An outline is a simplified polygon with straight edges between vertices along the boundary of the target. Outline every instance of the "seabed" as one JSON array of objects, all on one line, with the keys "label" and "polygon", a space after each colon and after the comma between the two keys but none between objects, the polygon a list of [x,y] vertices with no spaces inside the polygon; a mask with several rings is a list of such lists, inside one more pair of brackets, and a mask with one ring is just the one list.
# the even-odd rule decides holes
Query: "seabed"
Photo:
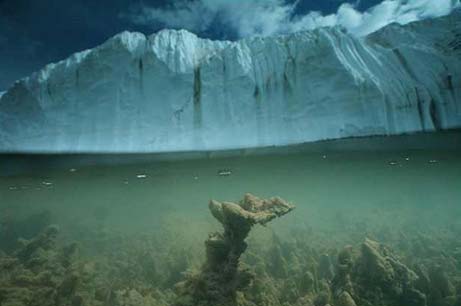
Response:
[{"label": "seabed", "polygon": [[0,157],[0,306],[13,306],[266,306],[461,306],[461,145],[459,132],[442,134],[351,140],[297,147],[225,153],[178,155],[171,159],[162,156],[33,156],[5,155]]}]

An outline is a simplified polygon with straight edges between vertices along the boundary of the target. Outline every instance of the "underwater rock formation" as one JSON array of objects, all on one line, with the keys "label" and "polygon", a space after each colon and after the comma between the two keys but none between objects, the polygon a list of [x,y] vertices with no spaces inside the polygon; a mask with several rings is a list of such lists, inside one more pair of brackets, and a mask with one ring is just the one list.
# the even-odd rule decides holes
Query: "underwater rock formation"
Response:
[{"label": "underwater rock formation", "polygon": [[60,229],[56,226],[49,226],[38,235],[30,240],[22,240],[19,248],[9,256],[7,255],[0,256],[0,301],[0,305],[5,306],[17,306],[26,305],[31,306],[66,305],[79,306],[84,304],[84,297],[78,293],[77,289],[82,282],[73,264],[73,260],[77,251],[76,245],[72,244],[62,248],[56,247],[56,240]]},{"label": "underwater rock formation", "polygon": [[[405,245],[400,235],[384,234],[378,242],[358,236],[362,228],[347,230],[342,238],[332,236],[329,229],[324,232],[293,228],[287,233],[256,229],[248,235],[254,224],[265,224],[275,216],[285,214],[290,208],[283,206],[264,207],[264,203],[272,205],[272,200],[261,200],[248,195],[240,204],[211,202],[209,208],[225,229],[220,233],[212,234],[206,242],[206,261],[203,260],[203,247],[195,242],[204,234],[199,232],[185,238],[177,232],[177,219],[171,220],[172,227],[162,226],[162,230],[154,233],[127,233],[123,231],[84,227],[70,231],[67,224],[62,232],[55,226],[51,226],[27,240],[21,240],[11,252],[0,248],[0,306],[188,306],[386,306],[461,306],[461,245],[457,228],[441,232],[429,232],[423,235],[417,229],[405,231]],[[371,232],[366,236],[374,238],[382,229],[369,227]],[[188,271],[189,277],[184,278],[184,271]],[[78,245],[68,242],[77,239]],[[352,234],[357,238],[349,239]]]},{"label": "underwater rock formation", "polygon": [[293,210],[294,206],[277,197],[265,200],[256,197],[250,194],[246,194],[240,203],[222,202],[211,200],[208,206],[213,216],[222,224],[225,231],[211,234],[205,243],[206,247],[206,261],[200,273],[177,285],[179,296],[176,306],[195,305],[236,305],[241,304],[236,300],[244,298],[239,296],[238,291],[243,289],[249,285],[253,277],[252,272],[248,269],[240,267],[239,260],[247,247],[245,240],[250,232],[251,228],[256,224],[265,225],[274,219],[282,216]]},{"label": "underwater rock formation", "polygon": [[370,239],[366,239],[362,245],[358,253],[351,247],[347,247],[341,251],[338,257],[338,270],[333,283],[334,293],[336,297],[338,305],[372,305],[376,306],[383,305],[420,306],[426,306],[426,295],[416,289],[417,274],[412,270],[402,263],[396,255],[392,253],[390,249]]},{"label": "underwater rock formation", "polygon": [[[146,272],[151,265],[141,261],[139,256],[133,255],[140,250],[135,249],[128,257],[124,257],[124,249],[119,249],[115,258],[109,258],[110,262],[106,263],[107,256],[98,255],[98,257],[81,259],[79,252],[80,245],[73,243],[61,246],[58,239],[60,231],[56,225],[50,225],[30,240],[21,239],[19,247],[9,254],[5,254],[0,249],[0,306],[7,306],[167,306],[171,290],[161,290],[160,282],[151,281],[141,272]],[[149,284],[156,284],[152,289]]]}]

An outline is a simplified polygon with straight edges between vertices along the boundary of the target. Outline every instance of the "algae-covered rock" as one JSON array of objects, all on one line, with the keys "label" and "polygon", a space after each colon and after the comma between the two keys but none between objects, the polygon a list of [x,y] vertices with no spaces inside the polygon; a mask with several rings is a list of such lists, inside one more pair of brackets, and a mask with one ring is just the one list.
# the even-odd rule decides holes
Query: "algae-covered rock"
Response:
[{"label": "algae-covered rock", "polygon": [[[210,201],[209,208],[212,215],[222,224],[224,231],[210,234],[205,243],[206,249],[206,261],[199,274],[191,277],[177,286],[179,297],[175,305],[211,305],[237,305],[238,292],[248,287],[254,277],[250,270],[241,268],[239,264],[239,259],[247,247],[245,240],[253,226],[258,224],[265,225],[274,219],[282,216],[293,210],[294,206],[280,198],[262,199],[247,193],[239,203]],[[243,304],[241,296],[238,303]]]},{"label": "algae-covered rock", "polygon": [[330,292],[326,291],[322,291],[315,297],[314,301],[314,305],[317,306],[323,306],[328,305],[331,299]]},{"label": "algae-covered rock", "polygon": [[0,274],[0,305],[31,306],[39,305],[42,306],[69,305],[76,306],[83,305],[84,302],[79,294],[78,290],[81,280],[80,276],[73,264],[73,258],[75,251],[75,246],[58,247],[56,241],[60,229],[56,226],[52,225],[44,229],[41,233],[29,240],[22,240],[21,245],[17,250],[12,253],[11,257],[4,257],[0,258],[0,263],[3,273]]},{"label": "algae-covered rock", "polygon": [[338,297],[335,305],[338,306],[357,306],[357,305],[351,296],[347,291],[342,291],[344,292],[340,293]]},{"label": "algae-covered rock", "polygon": [[338,270],[333,283],[334,291],[336,295],[336,299],[338,303],[349,303],[353,302],[359,305],[388,306],[386,305],[413,306],[426,306],[426,296],[416,288],[418,275],[404,264],[400,260],[390,249],[379,243],[368,239],[362,244],[358,253],[354,254],[353,250],[349,246],[340,252],[338,258]]},{"label": "algae-covered rock", "polygon": [[431,292],[434,297],[444,298],[450,296],[454,296],[456,293],[455,287],[451,282],[446,271],[442,267],[438,266],[435,266],[430,269],[429,275],[431,282]]},{"label": "algae-covered rock", "polygon": [[316,282],[315,278],[312,272],[308,271],[306,271],[302,276],[300,284],[300,292],[305,295],[311,295],[315,292],[316,288],[315,289],[316,285],[315,282]]}]

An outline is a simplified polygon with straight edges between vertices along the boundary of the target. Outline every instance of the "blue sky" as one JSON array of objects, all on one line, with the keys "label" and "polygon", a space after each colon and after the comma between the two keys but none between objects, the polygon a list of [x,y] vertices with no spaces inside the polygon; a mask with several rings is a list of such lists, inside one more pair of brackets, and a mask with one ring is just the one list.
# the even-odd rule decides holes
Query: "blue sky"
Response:
[{"label": "blue sky", "polygon": [[363,36],[390,22],[405,23],[411,21],[445,14],[459,4],[459,0],[279,0],[87,0],[0,0],[0,91],[7,89],[16,80],[26,76],[49,63],[63,59],[75,52],[94,47],[122,30],[138,31],[148,35],[164,28],[185,28],[202,37],[235,40],[247,36],[286,33],[318,27],[340,25],[356,35]]}]

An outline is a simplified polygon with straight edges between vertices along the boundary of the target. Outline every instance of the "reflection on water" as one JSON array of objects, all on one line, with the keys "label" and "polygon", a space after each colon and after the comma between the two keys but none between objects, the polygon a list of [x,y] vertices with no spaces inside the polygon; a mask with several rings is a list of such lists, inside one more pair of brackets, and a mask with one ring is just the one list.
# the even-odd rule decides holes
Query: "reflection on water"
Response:
[{"label": "reflection on water", "polygon": [[[0,178],[0,270],[0,305],[200,305],[213,291],[207,282],[198,294],[197,283],[206,259],[204,242],[210,233],[222,230],[208,210],[209,199],[238,202],[247,191],[266,199],[277,195],[296,205],[293,212],[264,226],[255,226],[247,239],[248,248],[242,255],[240,266],[249,270],[248,281],[228,279],[230,298],[225,303],[239,305],[329,305],[333,306],[366,305],[400,306],[422,305],[460,305],[461,287],[461,149],[427,149],[421,150],[325,150],[278,152],[282,154],[234,156],[210,159],[138,161],[133,163],[97,165],[78,162],[78,157],[60,160],[60,167],[49,167],[54,157],[39,157],[34,171],[19,171]],[[194,284],[194,291],[183,284]]]}]

